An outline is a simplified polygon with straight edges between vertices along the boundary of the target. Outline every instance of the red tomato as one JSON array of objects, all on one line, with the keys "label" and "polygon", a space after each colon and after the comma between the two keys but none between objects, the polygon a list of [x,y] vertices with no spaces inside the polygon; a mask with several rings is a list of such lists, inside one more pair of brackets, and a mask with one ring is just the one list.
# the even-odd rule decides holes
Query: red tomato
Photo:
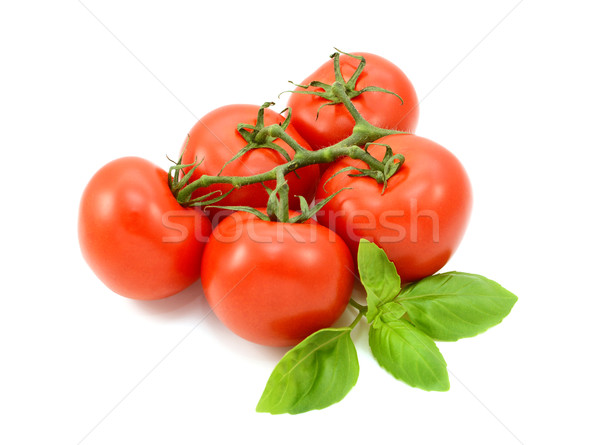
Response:
[{"label": "red tomato", "polygon": [[78,227],[80,247],[87,263],[104,284],[120,295],[134,299],[149,300],[168,297],[186,288],[199,278],[201,258],[206,241],[210,233],[210,221],[200,210],[185,209],[177,203],[168,186],[166,172],[143,158],[125,157],[108,163],[94,175],[85,189],[80,203]]},{"label": "red tomato", "polygon": [[[317,192],[317,201],[344,187],[352,187],[335,196],[324,208],[318,216],[319,221],[338,233],[356,255],[360,238],[365,238],[378,244],[395,264],[403,282],[409,282],[431,275],[443,267],[457,248],[463,236],[469,219],[472,203],[471,187],[466,172],[456,157],[443,147],[427,139],[413,135],[393,135],[382,138],[376,142],[390,145],[395,155],[399,153],[405,155],[405,162],[397,173],[389,179],[385,193],[381,195],[382,185],[368,177],[351,177],[346,172],[333,177],[336,172],[347,166],[367,167],[363,162],[346,158],[339,159],[325,172]],[[369,151],[381,160],[384,147],[372,146]]]},{"label": "red tomato", "polygon": [[[198,179],[202,175],[217,175],[226,162],[248,144],[237,130],[237,125],[241,123],[256,125],[259,107],[254,105],[230,105],[213,110],[198,121],[190,131],[189,138],[184,144],[183,165],[203,161],[194,172],[191,181]],[[225,167],[221,176],[247,176],[266,172],[283,163],[287,162],[283,156],[272,149],[261,148],[252,150]],[[303,195],[310,203],[314,196],[320,172],[318,166],[313,165],[297,170],[298,176],[292,172],[286,176],[290,192],[290,208],[300,209],[299,199],[294,195]],[[224,206],[239,206],[266,207],[268,195],[263,186],[258,183],[238,188],[216,204]],[[194,198],[213,191],[228,192],[233,186],[223,184],[218,184],[196,191]],[[283,122],[282,116],[267,108],[264,115],[265,126]],[[302,146],[309,149],[310,147],[291,125],[285,131]],[[295,152],[287,144],[280,140],[274,142],[285,150],[292,159]],[[276,181],[266,181],[267,188],[275,189]],[[208,209],[209,214],[215,214],[215,210]]]},{"label": "red tomato", "polygon": [[[387,60],[374,54],[362,53],[353,53],[365,57],[366,65],[356,84],[356,90],[360,90],[368,86],[377,86],[393,92],[402,97],[404,104],[393,94],[378,92],[365,92],[352,99],[353,104],[364,118],[373,125],[384,128],[413,132],[418,122],[419,108],[416,92],[407,76],[396,66]],[[292,94],[287,105],[292,109],[291,123],[314,150],[332,145],[351,135],[355,122],[343,104],[321,107],[317,120],[317,110],[328,101],[318,96],[306,94]],[[319,81],[331,85],[335,80],[333,60],[329,60],[301,83],[306,85],[313,81]],[[340,55],[341,73],[347,82],[361,61],[346,55]],[[318,91],[323,89],[310,87],[309,90]],[[299,87],[295,90],[306,91]]]},{"label": "red tomato", "polygon": [[349,249],[335,233],[311,220],[305,223],[295,224],[262,221],[255,216],[242,212],[236,212],[226,218],[216,227],[207,244],[202,264],[201,278],[207,300],[217,317],[235,333],[252,342],[274,346],[288,346],[296,344],[310,334],[335,322],[343,312],[351,295],[354,279],[354,264]]}]

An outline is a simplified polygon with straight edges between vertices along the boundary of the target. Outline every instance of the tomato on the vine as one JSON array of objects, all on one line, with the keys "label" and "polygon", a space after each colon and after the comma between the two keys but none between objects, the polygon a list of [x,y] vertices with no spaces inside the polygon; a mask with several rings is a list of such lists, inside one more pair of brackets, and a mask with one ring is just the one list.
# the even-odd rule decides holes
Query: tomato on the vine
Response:
[{"label": "tomato on the vine", "polygon": [[126,157],[112,161],[100,169],[91,179],[83,193],[80,204],[78,226],[79,240],[82,253],[89,266],[103,283],[116,293],[129,298],[144,300],[158,299],[170,296],[186,288],[199,278],[202,253],[211,229],[210,222],[203,212],[197,209],[181,207],[173,196],[169,187],[167,173],[147,160],[135,157]]},{"label": "tomato on the vine", "polygon": [[[408,77],[393,63],[377,55],[366,53],[352,53],[356,55],[365,57],[366,64],[356,83],[356,91],[372,85],[395,93],[401,97],[403,102],[393,94],[382,92],[365,92],[353,98],[352,102],[362,116],[369,122],[378,127],[409,132],[414,132],[418,121],[419,107],[416,92]],[[351,135],[355,122],[343,103],[326,106],[327,100],[316,95],[293,93],[288,101],[288,105],[292,111],[291,123],[314,150],[332,145]],[[312,81],[318,81],[331,85],[335,80],[333,60],[329,60],[304,80],[303,85],[307,85]],[[343,54],[339,57],[341,72],[346,82],[350,79],[360,63],[359,59]],[[297,86],[296,91],[322,91],[318,87],[302,88]]]},{"label": "tomato on the vine", "polygon": [[[319,221],[340,235],[355,254],[361,237],[374,242],[380,246],[394,263],[403,281],[410,282],[431,275],[443,267],[457,248],[466,229],[472,205],[472,195],[469,179],[463,167],[454,155],[437,143],[421,137],[406,134],[389,136],[379,139],[377,143],[389,145],[394,154],[403,154],[406,160],[397,173],[390,178],[383,194],[381,185],[371,178],[350,176],[352,171],[335,174],[348,166],[366,168],[363,162],[346,158],[337,161],[325,172],[317,191],[317,201],[344,187],[352,188],[341,192],[328,202],[317,216]],[[384,146],[370,145],[369,151],[376,155],[384,150]]]},{"label": "tomato on the vine", "polygon": [[[242,123],[256,125],[259,106],[238,104],[221,107],[212,111],[200,119],[191,130],[182,148],[183,153],[182,164],[201,163],[193,172],[190,183],[203,175],[248,176],[266,172],[287,161],[282,155],[273,149],[265,148],[252,149],[224,167],[247,143],[237,130],[237,126]],[[297,195],[303,195],[309,203],[314,196],[320,172],[318,166],[312,165],[300,169],[285,176],[290,188],[290,207],[298,210],[300,206]],[[219,206],[242,206],[265,207],[269,196],[262,184],[257,183],[237,188],[218,202]],[[217,191],[223,195],[234,187],[227,184],[216,184],[204,188],[193,195],[194,197]],[[267,107],[264,111],[264,125],[280,124],[284,121],[283,117]],[[306,149],[310,149],[309,145],[290,124],[285,131]],[[284,142],[278,139],[271,141],[280,147],[293,159],[294,150]],[[266,181],[265,185],[271,189],[275,188],[275,181]],[[209,215],[215,211],[208,210]]]},{"label": "tomato on the vine", "polygon": [[[354,279],[354,266],[350,251],[338,235],[310,219],[303,223],[285,223],[264,221],[249,213],[236,212],[222,220],[212,233],[206,247],[202,263],[201,279],[206,298],[217,317],[231,330],[247,340],[265,345],[287,346],[296,344],[310,334],[335,322],[345,309],[352,291]],[[290,212],[292,216],[298,213]]]}]

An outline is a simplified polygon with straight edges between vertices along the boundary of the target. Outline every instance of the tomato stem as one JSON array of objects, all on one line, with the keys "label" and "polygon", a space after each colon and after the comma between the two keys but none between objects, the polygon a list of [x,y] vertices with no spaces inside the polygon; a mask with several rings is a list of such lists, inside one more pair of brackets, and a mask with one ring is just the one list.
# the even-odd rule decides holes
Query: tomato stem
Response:
[{"label": "tomato stem", "polygon": [[361,115],[353,104],[351,100],[346,91],[345,87],[341,82],[335,81],[332,85],[332,92],[347,109],[349,113],[350,113],[356,124],[366,124],[371,125]]},{"label": "tomato stem", "polygon": [[289,220],[289,187],[286,180],[284,178],[283,170],[280,169],[276,171],[276,176],[277,182],[275,190],[272,191],[265,187],[269,193],[269,197],[267,205],[267,214],[271,221],[288,222]]},{"label": "tomato stem", "polygon": [[[239,188],[243,186],[277,179],[278,174],[286,175],[308,165],[331,162],[343,156],[347,156],[353,159],[357,159],[366,163],[370,169],[382,172],[384,172],[386,166],[358,145],[344,146],[340,146],[337,144],[317,151],[304,150],[297,153],[293,160],[275,167],[269,171],[255,175],[247,176],[221,176],[203,175],[196,180],[190,183],[177,192],[176,196],[179,203],[184,206],[189,204],[193,193],[197,190],[215,184],[231,184],[234,188]],[[274,129],[274,134],[280,130]]]},{"label": "tomato stem", "polygon": [[[339,53],[335,53],[333,57],[336,80],[329,88],[332,104],[343,104],[356,122],[352,134],[345,139],[333,145],[314,151],[305,148],[285,131],[291,119],[291,108],[283,123],[264,126],[264,109],[272,105],[272,102],[266,102],[259,110],[256,125],[238,124],[238,131],[249,144],[227,162],[224,167],[252,149],[261,148],[275,149],[288,161],[264,173],[247,176],[234,176],[208,175],[204,175],[187,185],[183,180],[170,187],[181,206],[202,206],[207,204],[202,200],[192,198],[193,193],[201,188],[216,184],[231,184],[235,189],[252,184],[275,180],[290,173],[295,172],[303,167],[315,164],[330,163],[344,156],[363,161],[369,169],[360,169],[360,175],[371,177],[384,185],[382,194],[388,179],[397,172],[401,164],[385,158],[381,162],[361,147],[383,137],[394,134],[405,134],[406,132],[377,127],[366,120],[352,103],[352,98],[364,91],[380,91],[379,87],[368,87],[358,92],[354,90],[357,79],[365,63],[362,57],[352,56],[362,60],[355,74],[347,83],[343,78],[339,65]],[[281,147],[274,143],[279,138],[294,150],[293,160]],[[280,201],[288,193],[280,187],[278,181],[278,194]],[[172,169],[177,172],[185,167],[178,164]],[[385,90],[381,90],[388,93],[396,94]]]}]

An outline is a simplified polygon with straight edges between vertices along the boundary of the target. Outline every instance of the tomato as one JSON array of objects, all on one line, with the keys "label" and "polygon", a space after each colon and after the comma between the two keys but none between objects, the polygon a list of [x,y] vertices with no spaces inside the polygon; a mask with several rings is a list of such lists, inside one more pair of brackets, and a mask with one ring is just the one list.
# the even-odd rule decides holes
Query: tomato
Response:
[{"label": "tomato", "polygon": [[312,220],[295,224],[264,221],[249,213],[237,212],[222,220],[213,232],[207,244],[201,267],[201,278],[206,298],[217,317],[236,334],[255,343],[274,346],[288,346],[296,344],[310,334],[335,322],[345,309],[352,291],[354,279],[354,265],[349,249],[336,234]]},{"label": "tomato", "polygon": [[[259,107],[254,105],[228,105],[212,111],[200,119],[190,131],[189,136],[183,146],[183,165],[202,161],[200,165],[194,172],[191,181],[198,179],[202,175],[217,175],[225,164],[244,147],[248,144],[236,129],[239,123],[256,125]],[[273,149],[259,148],[250,151],[226,166],[222,172],[221,176],[247,176],[266,172],[283,163],[287,162],[284,157]],[[310,203],[314,196],[320,172],[318,166],[313,165],[297,170],[298,175],[291,173],[286,176],[290,191],[290,208],[299,209],[300,205],[296,195],[303,195]],[[216,204],[218,205],[263,207],[267,205],[268,195],[262,184],[258,183],[238,188]],[[232,185],[217,184],[195,191],[194,197],[215,191],[226,192],[232,189]],[[264,114],[264,126],[284,122],[282,116],[267,108]],[[310,150],[310,147],[290,124],[285,131],[302,146]],[[290,158],[294,157],[294,150],[281,140],[273,141],[287,152]],[[276,181],[267,181],[265,185],[271,189],[275,188]],[[217,211],[209,209],[211,215]]]},{"label": "tomato", "polygon": [[[360,238],[364,238],[379,245],[394,263],[404,283],[431,275],[443,267],[457,248],[466,229],[472,205],[472,194],[469,180],[464,169],[456,157],[437,143],[421,137],[406,134],[388,136],[376,141],[390,146],[395,154],[399,153],[405,155],[405,161],[396,174],[389,179],[387,188],[382,196],[382,185],[367,177],[352,177],[345,173],[334,176],[341,168],[352,166],[367,168],[363,162],[346,158],[336,161],[325,173],[318,188],[317,201],[344,187],[352,187],[335,196],[317,216],[320,222],[336,231],[356,255]],[[369,152],[381,160],[383,147],[371,146]]]},{"label": "tomato", "polygon": [[[396,66],[382,57],[367,53],[353,53],[366,58],[366,65],[356,84],[356,90],[360,90],[368,86],[376,86],[393,92],[402,97],[403,101],[391,94],[380,92],[365,92],[352,99],[354,105],[362,116],[373,125],[383,128],[414,132],[418,121],[419,109],[416,92],[407,76]],[[350,136],[354,127],[354,120],[342,103],[321,108],[317,120],[317,112],[321,106],[327,103],[326,99],[311,94],[291,94],[288,105],[292,112],[291,123],[314,150],[332,145]],[[333,60],[329,60],[304,80],[303,85],[307,85],[312,81],[319,81],[331,85],[335,80]],[[340,55],[341,73],[347,82],[361,61],[347,55]],[[322,91],[322,89],[311,87],[307,90]],[[306,91],[298,86],[297,91]]]},{"label": "tomato", "polygon": [[200,210],[182,208],[172,195],[167,182],[167,173],[147,160],[134,157],[124,157],[108,163],[94,175],[83,192],[79,212],[78,229],[81,251],[88,264],[101,281],[113,291],[125,297],[143,300],[159,299],[170,296],[186,288],[199,278],[202,253],[211,229],[210,221]]}]

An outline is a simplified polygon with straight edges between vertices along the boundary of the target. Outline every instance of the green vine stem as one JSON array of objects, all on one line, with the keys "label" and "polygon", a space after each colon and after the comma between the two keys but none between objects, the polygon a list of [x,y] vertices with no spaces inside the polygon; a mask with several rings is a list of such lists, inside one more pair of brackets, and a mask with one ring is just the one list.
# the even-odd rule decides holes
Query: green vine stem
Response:
[{"label": "green vine stem", "polygon": [[383,172],[385,168],[384,164],[375,158],[358,145],[350,146],[331,146],[314,152],[309,151],[297,153],[292,161],[280,165],[267,172],[249,176],[221,176],[203,175],[177,192],[177,199],[180,204],[184,205],[190,201],[193,193],[197,190],[215,184],[229,184],[236,188],[248,185],[277,179],[279,172],[282,172],[284,176],[298,169],[312,164],[327,163],[332,162],[340,157],[347,156],[353,159],[358,159],[366,163],[371,169]]},{"label": "green vine stem", "polygon": [[[235,189],[248,185],[277,179],[280,174],[284,176],[301,168],[315,164],[330,163],[344,156],[363,161],[373,173],[371,177],[384,185],[384,190],[388,179],[399,169],[399,165],[394,168],[386,164],[399,162],[397,158],[383,162],[375,158],[362,147],[385,136],[395,134],[404,134],[405,132],[376,127],[363,118],[353,104],[343,80],[338,79],[331,85],[331,90],[339,102],[345,106],[355,121],[355,126],[351,135],[345,139],[333,145],[315,151],[307,150],[291,137],[285,130],[289,121],[290,111],[284,125],[276,124],[264,127],[261,120],[256,127],[239,124],[238,129],[254,128],[254,132],[245,135],[252,140],[247,148],[242,150],[234,159],[249,149],[259,147],[258,141],[269,141],[266,148],[272,148],[273,140],[280,139],[291,147],[295,153],[293,158],[269,171],[254,175],[238,176],[203,175],[196,180],[173,191],[176,198],[182,206],[204,205],[203,201],[193,200],[192,195],[198,190],[216,184],[231,184]],[[263,107],[268,106],[272,103],[266,103]]]}]

